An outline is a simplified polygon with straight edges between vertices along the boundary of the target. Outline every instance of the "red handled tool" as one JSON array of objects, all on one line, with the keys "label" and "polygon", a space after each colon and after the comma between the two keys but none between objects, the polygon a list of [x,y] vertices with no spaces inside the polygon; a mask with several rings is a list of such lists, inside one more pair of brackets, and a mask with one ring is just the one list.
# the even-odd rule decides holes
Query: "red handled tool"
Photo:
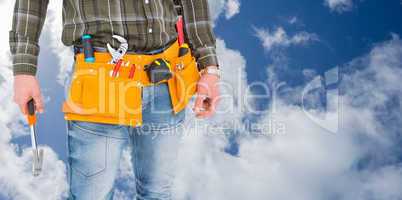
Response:
[{"label": "red handled tool", "polygon": [[183,45],[185,41],[184,36],[183,18],[182,16],[179,16],[176,24],[176,28],[178,33],[178,41],[180,46],[182,46]]},{"label": "red handled tool", "polygon": [[185,43],[184,29],[183,16],[179,16],[177,21],[176,23],[176,27],[178,35],[178,42],[180,47],[179,52],[179,57],[181,57],[185,55],[189,52],[189,48],[188,44]]},{"label": "red handled tool", "polygon": [[28,109],[28,114],[27,118],[30,129],[31,135],[31,139],[33,155],[33,161],[32,172],[34,176],[38,176],[41,172],[42,171],[43,159],[43,153],[44,155],[43,149],[38,150],[37,145],[37,139],[35,127],[36,123],[36,118],[34,101],[32,98],[28,103],[27,105]]},{"label": "red handled tool", "polygon": [[116,50],[117,49],[112,48],[110,44],[108,42],[107,44],[107,48],[112,57],[112,60],[109,62],[116,65],[115,66],[113,70],[112,76],[115,77],[117,76],[123,62],[123,56],[127,53],[128,47],[128,43],[126,39],[118,35],[113,35],[112,37],[117,40],[121,43],[120,47]]},{"label": "red handled tool", "polygon": [[112,77],[116,77],[117,76],[119,71],[120,71],[121,66],[123,62],[124,61],[120,59],[116,64],[114,67],[112,75]]},{"label": "red handled tool", "polygon": [[136,65],[134,64],[133,63],[130,69],[129,75],[129,79],[133,79],[135,74],[136,69]]}]

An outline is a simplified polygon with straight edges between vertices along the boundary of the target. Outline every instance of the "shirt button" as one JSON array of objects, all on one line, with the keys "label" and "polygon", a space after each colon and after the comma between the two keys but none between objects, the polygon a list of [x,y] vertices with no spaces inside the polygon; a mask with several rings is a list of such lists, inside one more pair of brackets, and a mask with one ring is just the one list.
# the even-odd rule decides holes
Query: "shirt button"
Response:
[{"label": "shirt button", "polygon": [[152,33],[154,31],[152,30],[154,29],[150,28],[148,30],[149,33]]}]

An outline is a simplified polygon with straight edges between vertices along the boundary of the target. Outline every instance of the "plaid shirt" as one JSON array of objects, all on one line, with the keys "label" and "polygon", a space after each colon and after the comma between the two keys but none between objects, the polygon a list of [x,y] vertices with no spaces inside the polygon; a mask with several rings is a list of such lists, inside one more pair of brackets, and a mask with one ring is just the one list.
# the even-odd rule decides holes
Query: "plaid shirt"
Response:
[{"label": "plaid shirt", "polygon": [[[129,41],[129,50],[142,51],[148,51],[162,48],[177,37],[175,26],[177,15],[175,8],[174,0],[63,0],[63,27],[62,42],[67,46],[75,45],[80,46],[80,39],[83,34],[92,34],[94,37],[94,46],[101,47],[105,47],[106,43],[110,43],[115,47],[120,45],[110,37],[114,34],[123,36]],[[10,48],[13,58],[13,66],[14,74],[24,74],[35,75],[36,73],[39,50],[38,42],[45,19],[49,0],[16,0],[14,13],[12,30],[10,32]],[[186,36],[201,69],[211,65],[218,65],[215,49],[215,38],[212,29],[207,0],[178,0],[182,4]]]}]

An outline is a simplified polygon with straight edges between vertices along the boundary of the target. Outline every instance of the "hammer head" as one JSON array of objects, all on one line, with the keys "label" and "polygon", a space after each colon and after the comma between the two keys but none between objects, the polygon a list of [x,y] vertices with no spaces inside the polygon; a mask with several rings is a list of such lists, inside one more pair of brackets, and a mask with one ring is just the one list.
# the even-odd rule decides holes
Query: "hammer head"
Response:
[{"label": "hammer head", "polygon": [[43,160],[44,154],[43,149],[40,149],[38,152],[38,149],[33,149],[33,161],[32,170],[33,176],[39,176],[42,170]]}]

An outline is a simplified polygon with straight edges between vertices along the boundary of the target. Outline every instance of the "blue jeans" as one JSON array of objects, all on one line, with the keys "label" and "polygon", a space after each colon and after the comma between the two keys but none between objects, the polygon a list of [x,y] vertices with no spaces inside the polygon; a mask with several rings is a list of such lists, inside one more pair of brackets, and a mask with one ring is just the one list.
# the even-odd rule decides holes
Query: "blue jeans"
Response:
[{"label": "blue jeans", "polygon": [[185,112],[183,111],[177,114],[173,114],[168,88],[166,84],[162,84],[143,88],[142,100],[143,108],[143,126],[136,128],[126,126],[102,124],[73,121],[68,121],[68,152],[69,180],[70,188],[69,199],[84,200],[109,200],[113,198],[113,186],[118,170],[122,151],[127,145],[131,146],[132,163],[136,180],[136,199],[141,200],[160,200],[171,199],[171,188],[173,179],[179,144],[182,136],[182,123],[185,117]]}]

